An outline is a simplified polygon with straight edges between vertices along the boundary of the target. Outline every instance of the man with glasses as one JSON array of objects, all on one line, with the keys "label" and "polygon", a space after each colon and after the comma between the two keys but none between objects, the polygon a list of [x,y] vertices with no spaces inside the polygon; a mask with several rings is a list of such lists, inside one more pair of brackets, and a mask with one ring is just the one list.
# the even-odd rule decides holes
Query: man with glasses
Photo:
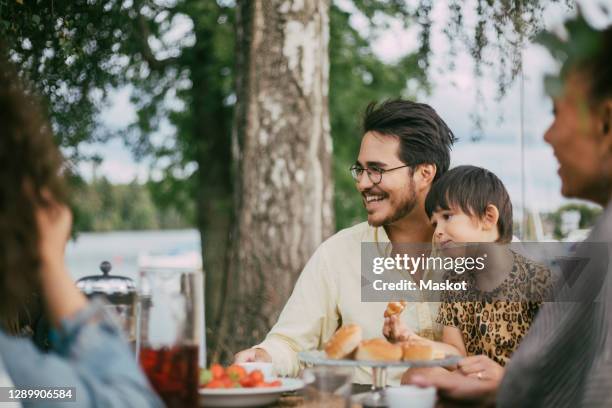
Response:
[{"label": "man with glasses", "polygon": [[[320,245],[303,270],[288,301],[275,325],[262,343],[235,355],[236,362],[259,361],[272,361],[278,375],[296,376],[300,368],[297,353],[303,350],[320,349],[341,325],[357,324],[363,328],[363,338],[381,337],[386,303],[367,303],[361,301],[361,242],[378,242],[389,248],[396,243],[431,243],[433,230],[424,209],[424,201],[432,183],[448,170],[450,162],[450,149],[456,138],[445,123],[430,106],[405,100],[393,100],[378,104],[372,103],[367,107],[363,122],[363,136],[357,160],[350,170],[367,212],[368,221],[340,231]],[[439,327],[434,323],[437,311],[433,303],[411,302],[401,315],[407,325],[424,337],[436,340],[439,336]],[[371,378],[367,370],[359,370],[353,380],[358,383],[371,383]]]}]

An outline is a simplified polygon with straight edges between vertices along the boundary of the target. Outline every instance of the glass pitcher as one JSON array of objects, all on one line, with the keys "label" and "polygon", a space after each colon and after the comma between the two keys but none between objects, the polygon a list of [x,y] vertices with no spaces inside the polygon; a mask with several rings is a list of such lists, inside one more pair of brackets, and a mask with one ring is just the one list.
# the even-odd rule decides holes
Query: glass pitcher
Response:
[{"label": "glass pitcher", "polygon": [[139,275],[140,300],[139,339],[139,361],[153,387],[170,408],[175,407],[198,406],[198,390],[199,368],[205,354],[203,334],[204,319],[203,308],[203,282],[201,270],[195,269],[161,268],[141,268]]}]

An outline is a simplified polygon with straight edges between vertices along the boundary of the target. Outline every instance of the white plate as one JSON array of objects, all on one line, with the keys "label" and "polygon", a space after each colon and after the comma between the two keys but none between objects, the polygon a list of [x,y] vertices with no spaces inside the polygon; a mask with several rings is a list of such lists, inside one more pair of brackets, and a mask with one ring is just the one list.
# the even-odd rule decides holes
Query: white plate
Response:
[{"label": "white plate", "polygon": [[282,393],[294,391],[303,388],[304,384],[301,380],[290,378],[280,378],[282,385],[278,387],[270,388],[241,388],[219,389],[207,389],[203,388],[199,390],[199,395],[200,407],[251,407],[264,406],[272,403],[278,400]]}]

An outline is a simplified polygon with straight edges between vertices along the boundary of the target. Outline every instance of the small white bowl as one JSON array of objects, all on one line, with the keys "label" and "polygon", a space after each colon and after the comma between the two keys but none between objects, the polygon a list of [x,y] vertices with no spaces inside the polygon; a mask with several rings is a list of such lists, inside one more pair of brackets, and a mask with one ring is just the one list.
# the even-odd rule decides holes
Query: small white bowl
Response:
[{"label": "small white bowl", "polygon": [[239,363],[238,365],[244,367],[247,373],[251,373],[252,371],[259,370],[262,372],[265,381],[269,381],[275,378],[274,373],[273,367],[273,363],[265,362],[248,362],[244,363]]},{"label": "small white bowl", "polygon": [[389,408],[434,408],[436,401],[436,391],[435,387],[430,387],[424,388],[411,385],[405,385],[405,386],[385,388],[385,395]]}]

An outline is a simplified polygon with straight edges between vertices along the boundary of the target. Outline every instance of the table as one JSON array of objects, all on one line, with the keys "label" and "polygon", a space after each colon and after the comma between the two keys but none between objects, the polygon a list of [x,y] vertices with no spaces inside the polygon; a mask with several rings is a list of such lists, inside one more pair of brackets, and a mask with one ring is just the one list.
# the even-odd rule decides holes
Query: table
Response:
[{"label": "table", "polygon": [[[315,405],[309,404],[305,402],[303,397],[298,392],[290,393],[283,395],[277,403],[270,407],[277,408],[282,408],[295,407],[306,408],[310,406],[315,407]],[[353,383],[351,393],[352,395],[365,393],[371,390],[372,386],[369,384],[359,384]],[[363,406],[360,404],[356,404],[356,403],[352,405],[352,408],[360,408]]]},{"label": "table", "polygon": [[[317,405],[309,404],[303,400],[305,399],[298,392],[293,393],[289,393],[282,396],[278,402],[270,407],[277,408],[281,408],[296,407],[305,408],[314,407]],[[353,383],[352,386],[351,395],[359,394],[370,391],[372,387],[368,384],[357,384]],[[361,404],[353,404],[351,408],[362,408]]]},{"label": "table", "polygon": [[[270,406],[270,408],[286,408],[290,407],[311,408],[320,408],[320,404],[305,402],[302,396],[297,395],[295,396],[285,396],[280,399],[277,404]],[[361,404],[353,404],[351,408],[361,408]],[[339,404],[337,408],[344,408],[343,404]],[[332,404],[327,408],[335,408]]]}]

